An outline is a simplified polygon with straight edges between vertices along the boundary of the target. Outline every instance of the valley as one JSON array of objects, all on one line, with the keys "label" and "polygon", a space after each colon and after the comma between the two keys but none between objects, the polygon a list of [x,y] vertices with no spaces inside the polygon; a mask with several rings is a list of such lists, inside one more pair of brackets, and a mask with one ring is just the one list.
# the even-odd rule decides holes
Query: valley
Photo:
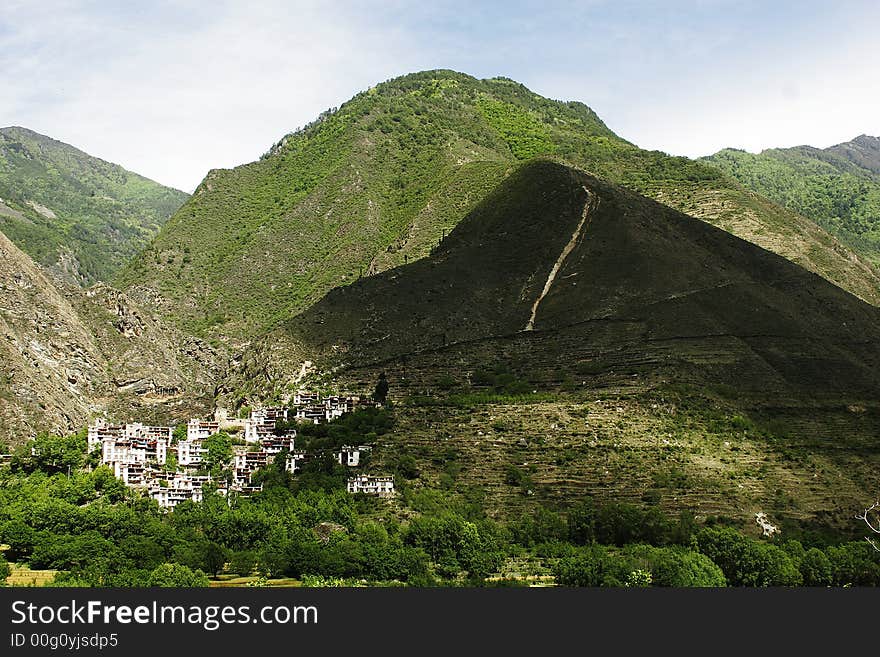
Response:
[{"label": "valley", "polygon": [[[184,198],[54,145],[83,167],[40,197],[42,163],[25,137],[55,153],[37,133],[5,128],[6,148],[27,183],[0,190],[0,333],[0,541],[16,572],[52,572],[58,585],[124,586],[299,582],[315,585],[635,585],[643,565],[659,585],[843,585],[880,583],[858,514],[880,487],[880,275],[871,241],[872,141],[863,139],[809,156],[825,164],[799,164],[802,154],[724,152],[697,161],[640,149],[614,133],[586,104],[545,99],[508,78],[481,79],[437,69],[379,83],[277,142],[256,163],[210,171],[191,197]],[[68,238],[58,198],[88,205],[98,197],[93,170],[162,201],[146,218],[94,211],[76,229],[90,247]],[[816,196],[780,195],[743,171],[771,167],[788,190],[816,189],[815,167],[829,166],[863,185],[843,216],[814,213]],[[322,417],[320,399],[346,400]],[[107,255],[101,266],[87,266],[92,248]],[[207,465],[189,458],[214,451]]]}]

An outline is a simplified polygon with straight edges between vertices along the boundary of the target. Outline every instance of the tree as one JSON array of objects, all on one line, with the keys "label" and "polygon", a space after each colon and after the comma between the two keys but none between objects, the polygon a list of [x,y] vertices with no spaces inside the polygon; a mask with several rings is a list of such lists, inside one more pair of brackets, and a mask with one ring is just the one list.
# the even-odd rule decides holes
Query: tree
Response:
[{"label": "tree", "polygon": [[171,563],[163,563],[154,569],[150,574],[148,581],[148,585],[152,587],[178,588],[195,587],[205,587],[209,586],[209,581],[205,573],[200,570],[192,570],[184,565]]},{"label": "tree", "polygon": [[[872,533],[880,535],[880,502],[876,502],[855,517],[858,519],[863,520]],[[880,545],[877,538],[869,536],[864,538],[876,551],[880,552]]]},{"label": "tree", "polygon": [[205,439],[202,446],[206,451],[203,458],[204,467],[210,471],[212,475],[219,476],[221,470],[227,467],[232,458],[232,440],[229,435],[224,432],[220,432]]},{"label": "tree", "polygon": [[695,543],[698,549],[720,567],[731,586],[796,586],[802,583],[801,575],[793,559],[783,550],[777,546],[752,539],[731,528],[704,528],[695,537]]},{"label": "tree", "polygon": [[722,587],[726,585],[726,580],[720,568],[705,555],[680,546],[664,547],[654,547],[646,545],[636,545],[628,547],[625,553],[642,569],[649,571],[652,576],[652,583],[657,586],[670,587]]},{"label": "tree", "polygon": [[597,541],[603,544],[612,544],[621,546],[641,540],[643,526],[643,515],[640,509],[633,505],[625,503],[613,503],[602,506],[598,511],[595,522],[595,531]]},{"label": "tree", "polygon": [[257,556],[255,552],[251,550],[243,550],[233,553],[230,559],[230,570],[244,577],[251,575],[255,568],[257,563]]},{"label": "tree", "polygon": [[595,540],[595,532],[596,510],[592,498],[586,498],[568,513],[568,537],[570,541],[578,545],[587,545],[591,543]]},{"label": "tree", "polygon": [[175,428],[172,434],[172,444],[176,444],[182,440],[186,440],[187,436],[187,424],[178,424]]},{"label": "tree", "polygon": [[880,562],[877,558],[877,554],[873,547],[863,541],[847,543],[836,546],[828,547],[825,551],[832,568],[833,586],[880,586]]},{"label": "tree", "polygon": [[215,577],[224,568],[228,555],[228,551],[217,543],[210,542],[204,546],[203,562],[208,572],[212,573]]},{"label": "tree", "polygon": [[557,583],[562,586],[577,587],[593,587],[604,586],[621,587],[628,576],[633,570],[625,560],[611,556],[605,547],[598,545],[592,545],[580,550],[576,556],[561,558],[554,567],[553,572]]},{"label": "tree", "polygon": [[52,436],[45,433],[39,434],[36,438],[21,446],[14,452],[11,464],[13,469],[29,473],[40,469],[48,474],[61,473],[65,474],[80,466],[86,455],[87,443],[87,437],[85,431],[80,433],[64,437]]},{"label": "tree", "polygon": [[385,404],[389,387],[385,373],[381,372],[373,394],[374,401],[381,404]]},{"label": "tree", "polygon": [[833,582],[833,568],[831,562],[826,554],[821,550],[815,547],[806,551],[800,562],[800,570],[803,580],[804,586],[830,586]]},{"label": "tree", "polygon": [[11,574],[11,569],[9,565],[4,556],[0,553],[0,587],[5,586],[6,584],[6,578]]}]

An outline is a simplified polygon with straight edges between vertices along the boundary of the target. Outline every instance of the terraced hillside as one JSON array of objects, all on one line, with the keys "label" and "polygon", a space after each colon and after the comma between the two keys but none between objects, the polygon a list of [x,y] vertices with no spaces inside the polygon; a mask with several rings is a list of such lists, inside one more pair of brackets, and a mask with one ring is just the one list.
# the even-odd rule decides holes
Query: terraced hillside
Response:
[{"label": "terraced hillside", "polygon": [[525,163],[458,225],[428,257],[338,289],[276,331],[248,355],[226,385],[225,398],[232,407],[252,397],[284,397],[296,389],[304,365],[320,385],[370,391],[382,371],[387,375],[400,423],[378,455],[377,467],[395,467],[403,454],[415,457],[420,475],[411,485],[434,482],[481,494],[496,515],[544,501],[562,503],[579,494],[663,500],[664,505],[743,518],[760,509],[800,522],[820,520],[844,527],[864,499],[880,487],[880,404],[880,310],[780,257],[677,211],[557,163],[540,160]]},{"label": "terraced hillside", "polygon": [[816,222],[874,264],[880,263],[880,138],[863,135],[851,141],[824,149],[803,146],[783,149],[768,149],[756,154],[733,149],[723,150],[703,160],[727,173],[752,190]]},{"label": "terraced hillside", "polygon": [[212,170],[189,201],[170,220],[143,255],[121,273],[118,281],[136,298],[154,306],[179,325],[202,335],[248,339],[306,309],[333,288],[426,257],[434,246],[514,170],[518,162],[540,155],[571,163],[693,215],[776,252],[873,303],[880,301],[880,279],[876,270],[808,220],[761,198],[707,164],[639,149],[612,133],[591,109],[580,103],[547,100],[509,79],[478,80],[456,72],[440,70],[417,73],[377,85],[274,145],[261,160],[230,170]]},{"label": "terraced hillside", "polygon": [[69,282],[86,285],[99,281],[109,281],[117,270],[144,247],[168,218],[188,198],[184,192],[166,187],[58,141],[21,127],[0,128],[0,231],[35,260]]}]

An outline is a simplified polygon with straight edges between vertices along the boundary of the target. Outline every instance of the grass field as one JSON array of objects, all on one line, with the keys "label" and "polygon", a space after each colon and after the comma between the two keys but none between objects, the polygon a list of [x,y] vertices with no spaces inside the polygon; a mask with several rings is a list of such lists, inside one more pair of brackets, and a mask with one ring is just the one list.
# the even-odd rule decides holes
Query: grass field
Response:
[{"label": "grass field", "polygon": [[22,566],[10,563],[11,572],[10,576],[6,579],[6,585],[16,587],[37,587],[46,585],[53,580],[58,571],[56,570],[32,570],[26,566]]},{"label": "grass field", "polygon": [[211,579],[210,586],[214,588],[244,587],[253,586],[277,588],[284,588],[299,587],[303,584],[298,580],[290,578],[283,578],[267,579],[257,576],[222,575]]}]

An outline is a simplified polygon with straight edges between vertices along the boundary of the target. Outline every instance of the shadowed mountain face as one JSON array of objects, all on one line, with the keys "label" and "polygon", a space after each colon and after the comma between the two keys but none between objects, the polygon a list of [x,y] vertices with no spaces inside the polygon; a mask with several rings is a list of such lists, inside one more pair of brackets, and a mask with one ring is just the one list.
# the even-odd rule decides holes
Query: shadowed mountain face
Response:
[{"label": "shadowed mountain face", "polygon": [[133,298],[156,307],[163,316],[199,335],[250,340],[306,309],[335,287],[421,259],[521,163],[533,157],[552,157],[699,218],[794,261],[872,303],[880,303],[880,274],[816,224],[747,190],[711,165],[637,147],[616,135],[585,104],[545,99],[508,78],[479,80],[450,70],[421,72],[388,81],[358,95],[304,129],[286,136],[258,161],[228,170],[213,170],[144,252],[119,273],[117,280]]},{"label": "shadowed mountain face", "polygon": [[294,354],[338,367],[369,382],[376,369],[405,361],[410,380],[429,383],[453,367],[461,371],[483,363],[508,362],[549,385],[585,371],[613,374],[616,381],[670,380],[733,385],[743,392],[828,396],[844,393],[872,399],[880,389],[880,311],[784,259],[700,221],[556,163],[535,160],[522,166],[485,200],[424,260],[336,289],[273,335]]}]

